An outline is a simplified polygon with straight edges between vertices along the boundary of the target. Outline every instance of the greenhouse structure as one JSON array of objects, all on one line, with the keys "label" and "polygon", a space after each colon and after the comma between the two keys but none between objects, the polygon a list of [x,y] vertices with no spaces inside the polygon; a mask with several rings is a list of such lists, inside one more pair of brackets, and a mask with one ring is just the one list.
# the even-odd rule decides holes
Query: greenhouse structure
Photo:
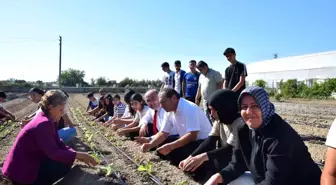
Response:
[{"label": "greenhouse structure", "polygon": [[332,51],[330,52],[325,52],[306,55],[289,57],[279,58],[270,60],[251,63],[247,64],[248,77],[246,79],[248,86],[253,85],[256,80],[264,80],[269,88],[279,88],[279,82],[291,79],[297,79],[297,81],[302,82],[311,87],[315,81],[322,82],[329,78],[336,78],[336,51]]}]

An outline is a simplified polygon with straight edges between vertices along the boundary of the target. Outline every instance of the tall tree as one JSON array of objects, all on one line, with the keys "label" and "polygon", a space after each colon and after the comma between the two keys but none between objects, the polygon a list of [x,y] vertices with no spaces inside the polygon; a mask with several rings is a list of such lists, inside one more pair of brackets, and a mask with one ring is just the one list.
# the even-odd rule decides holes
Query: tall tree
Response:
[{"label": "tall tree", "polygon": [[79,84],[83,84],[84,82],[85,73],[84,71],[70,68],[69,69],[62,71],[61,78],[61,84],[65,86],[74,86],[78,83]]},{"label": "tall tree", "polygon": [[99,86],[106,86],[107,85],[107,81],[105,77],[100,77],[96,79],[96,84]]}]

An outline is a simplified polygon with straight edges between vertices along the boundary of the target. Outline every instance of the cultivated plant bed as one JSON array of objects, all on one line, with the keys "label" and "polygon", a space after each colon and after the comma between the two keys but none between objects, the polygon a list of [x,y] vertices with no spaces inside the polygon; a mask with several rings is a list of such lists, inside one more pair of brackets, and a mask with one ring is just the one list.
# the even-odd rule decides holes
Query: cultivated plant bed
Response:
[{"label": "cultivated plant bed", "polygon": [[158,156],[150,152],[146,153],[142,153],[139,146],[134,142],[127,140],[123,137],[119,137],[118,135],[107,128],[103,127],[101,124],[90,121],[87,117],[83,116],[83,112],[84,108],[80,105],[74,101],[71,101],[71,107],[76,107],[72,109],[77,117],[80,117],[86,121],[83,123],[92,128],[95,135],[100,135],[103,139],[108,141],[128,156],[130,161],[131,160],[138,164],[137,170],[139,175],[140,170],[141,171],[140,176],[145,176],[149,174],[155,175],[162,184],[176,185],[179,184],[199,184],[191,179],[189,176],[185,175],[182,171],[171,165],[166,161],[160,160]]},{"label": "cultivated plant bed", "polygon": [[[104,184],[124,184],[133,184],[137,185],[144,184],[152,185],[157,184],[150,180],[148,176],[142,175],[137,171],[137,167],[129,161],[124,157],[101,136],[87,124],[83,116],[79,114],[76,109],[71,106],[71,115],[77,123],[79,123],[78,135],[81,139],[87,146],[84,151],[88,151],[92,157],[96,159],[98,163],[100,163],[97,167],[89,169],[82,169],[82,176],[87,176],[86,173],[88,173],[91,179],[90,182],[93,179]],[[83,184],[79,182],[81,178],[80,176],[79,180],[75,178],[66,181],[69,183],[74,184]],[[76,146],[76,150],[78,150]]]}]

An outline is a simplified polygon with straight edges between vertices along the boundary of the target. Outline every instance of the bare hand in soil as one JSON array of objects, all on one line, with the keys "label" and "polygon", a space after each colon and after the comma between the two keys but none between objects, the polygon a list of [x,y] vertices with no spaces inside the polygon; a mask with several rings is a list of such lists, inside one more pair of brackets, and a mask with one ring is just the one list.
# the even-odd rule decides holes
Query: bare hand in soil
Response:
[{"label": "bare hand in soil", "polygon": [[84,153],[78,152],[76,158],[81,161],[87,164],[88,165],[92,166],[96,166],[97,164],[96,160],[88,154],[86,153]]},{"label": "bare hand in soil", "polygon": [[166,144],[158,148],[157,151],[163,155],[165,155],[169,154],[172,150],[171,144],[167,143],[169,144]]},{"label": "bare hand in soil", "polygon": [[142,125],[139,132],[139,136],[144,137],[148,132],[148,126],[146,125]]},{"label": "bare hand in soil", "polygon": [[145,137],[135,137],[135,141],[139,144],[149,143],[150,142],[149,138]]},{"label": "bare hand in soil", "polygon": [[115,131],[119,129],[119,125],[113,124],[112,127],[111,127],[113,131]]},{"label": "bare hand in soil", "polygon": [[124,136],[125,134],[125,130],[123,129],[121,129],[117,131],[117,134],[120,136]]},{"label": "bare hand in soil", "polygon": [[217,174],[211,176],[211,178],[203,185],[216,185],[222,183],[223,183],[223,179],[222,177],[219,173],[215,173]]},{"label": "bare hand in soil", "polygon": [[21,128],[22,128],[30,121],[26,120],[24,120],[19,123],[19,124]]},{"label": "bare hand in soil", "polygon": [[[205,153],[192,157],[188,157],[185,161],[184,159],[184,164],[182,164],[183,166],[183,171],[189,171],[193,172],[202,164],[207,160],[208,160],[207,154]],[[181,164],[183,162],[182,160]]]},{"label": "bare hand in soil", "polygon": [[147,152],[154,147],[152,145],[151,143],[144,143],[141,147],[142,152]]}]

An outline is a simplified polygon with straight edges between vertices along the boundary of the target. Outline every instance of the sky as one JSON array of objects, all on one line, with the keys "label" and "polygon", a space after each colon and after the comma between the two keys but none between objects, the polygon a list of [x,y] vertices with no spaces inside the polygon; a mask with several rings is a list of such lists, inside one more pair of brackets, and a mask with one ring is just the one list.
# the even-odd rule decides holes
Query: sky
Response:
[{"label": "sky", "polygon": [[336,50],[336,17],[336,0],[312,0],[308,1],[300,0],[239,0],[235,1],[215,0],[101,0],[94,1],[82,0],[0,0],[0,80],[5,80],[10,78],[23,79],[27,81],[56,81],[58,74],[59,48],[59,35],[63,37],[62,70],[72,68],[86,71],[85,80],[89,82],[91,78],[106,77],[111,80],[119,81],[126,77],[138,79],[159,79],[163,73],[160,66],[165,61],[170,63],[173,70],[174,60],[181,60],[183,69],[188,71],[188,63],[191,59],[198,60],[204,60],[211,67],[223,73],[229,63],[223,56],[223,51],[228,47],[233,47],[236,51],[238,60],[246,64],[253,62],[272,59],[274,53],[278,53],[279,57],[284,57]]}]

